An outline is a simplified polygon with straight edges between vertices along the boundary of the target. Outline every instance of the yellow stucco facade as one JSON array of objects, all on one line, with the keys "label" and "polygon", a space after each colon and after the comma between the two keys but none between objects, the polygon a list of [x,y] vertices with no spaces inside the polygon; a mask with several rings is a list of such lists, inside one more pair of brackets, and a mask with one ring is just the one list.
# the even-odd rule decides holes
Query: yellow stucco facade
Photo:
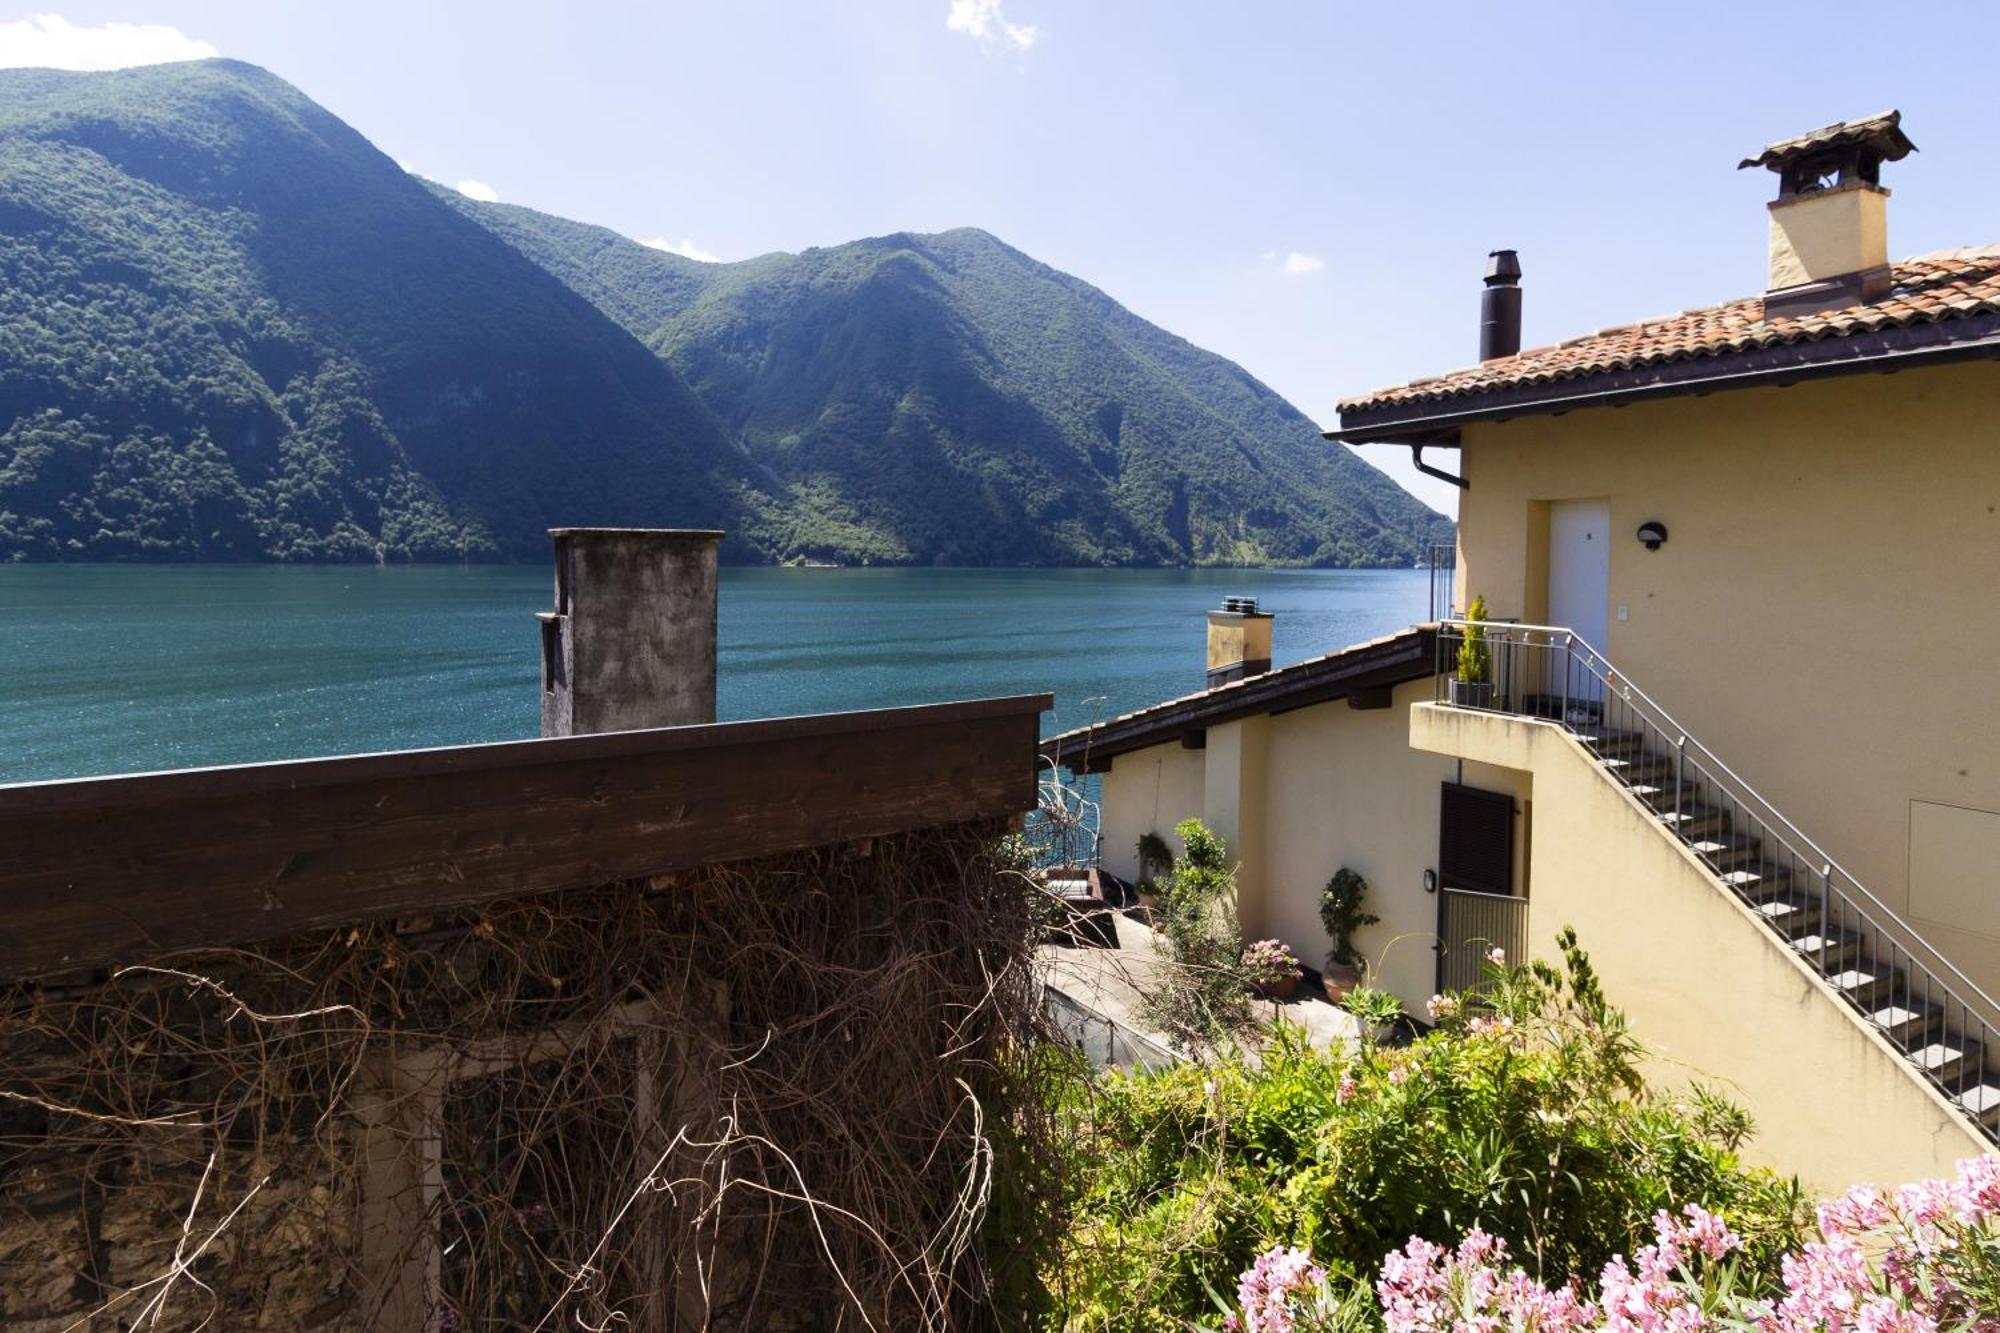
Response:
[{"label": "yellow stucco facade", "polygon": [[1830,1192],[1862,1181],[1884,1184],[1949,1175],[1956,1160],[1988,1151],[1988,1145],[1897,1052],[1673,838],[1631,794],[1607,778],[1591,754],[1553,723],[1420,704],[1407,714],[1413,749],[1498,765],[1527,779],[1534,798],[1529,937],[1534,954],[1555,962],[1552,939],[1571,924],[1649,1053],[1650,1074],[1666,1087],[1698,1081],[1718,1088],[1751,1109],[1759,1125],[1748,1154]]},{"label": "yellow stucco facade", "polygon": [[[1989,992],[2000,993],[2000,865],[1977,851],[2000,845],[2000,702],[1985,681],[2000,632],[1983,602],[2000,583],[2000,363],[1979,362],[1548,415],[1468,426],[1463,437],[1458,596],[1484,595],[1494,618],[1547,621],[1550,503],[1570,499],[1608,499],[1611,522],[1607,657]],[[1647,520],[1667,524],[1670,540],[1649,552],[1632,534]]]}]

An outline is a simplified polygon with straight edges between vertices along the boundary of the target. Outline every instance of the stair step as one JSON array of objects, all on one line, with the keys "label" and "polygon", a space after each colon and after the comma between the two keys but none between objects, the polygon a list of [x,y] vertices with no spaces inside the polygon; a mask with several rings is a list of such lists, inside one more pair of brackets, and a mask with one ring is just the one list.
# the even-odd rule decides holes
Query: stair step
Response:
[{"label": "stair step", "polygon": [[1942,1025],[1943,1011],[1940,1005],[1915,1001],[1906,996],[1888,1002],[1869,1013],[1870,1020],[1887,1035],[1907,1050],[1924,1043],[1934,1028]]},{"label": "stair step", "polygon": [[1673,758],[1648,751],[1639,751],[1600,757],[1600,762],[1605,769],[1625,781],[1671,776],[1675,766]]},{"label": "stair step", "polygon": [[1791,893],[1792,875],[1789,867],[1779,863],[1764,862],[1746,865],[1723,872],[1719,876],[1723,882],[1751,901],[1759,902]]},{"label": "stair step", "polygon": [[1705,833],[1687,840],[1689,847],[1720,871],[1729,871],[1757,864],[1761,858],[1761,840],[1753,835],[1731,831]]},{"label": "stair step", "polygon": [[1824,938],[1816,928],[1790,938],[1789,945],[1826,974],[1838,969],[1843,970],[1859,950],[1860,936],[1852,930],[1836,929],[1828,932]]},{"label": "stair step", "polygon": [[1829,984],[1856,1003],[1866,1008],[1873,1008],[1900,989],[1903,978],[1900,970],[1878,962],[1863,962],[1826,974]]},{"label": "stair step", "polygon": [[[1657,810],[1671,809],[1675,803],[1675,784],[1670,776],[1650,776],[1630,781],[1626,784],[1629,790],[1640,799]],[[1683,809],[1691,808],[1699,804],[1699,784],[1692,779],[1683,779],[1679,784],[1680,801]]]},{"label": "stair step", "polygon": [[1907,1052],[1908,1059],[1920,1069],[1941,1083],[1949,1084],[1964,1072],[1968,1066],[1978,1066],[1982,1055],[1978,1048],[1948,1037]]},{"label": "stair step", "polygon": [[1769,897],[1755,904],[1754,910],[1769,924],[1788,936],[1794,936],[1821,925],[1820,898],[1803,893]]},{"label": "stair step", "polygon": [[1589,724],[1571,727],[1573,734],[1586,745],[1601,755],[1626,756],[1639,751],[1645,739],[1640,732]]},{"label": "stair step", "polygon": [[1729,828],[1729,815],[1725,810],[1698,804],[1683,804],[1679,810],[1665,809],[1658,811],[1658,817],[1669,828],[1691,842],[1706,839],[1708,835],[1726,833]]},{"label": "stair step", "polygon": [[1982,1077],[1981,1082],[1957,1095],[1954,1100],[1989,1129],[2000,1130],[2000,1085]]}]

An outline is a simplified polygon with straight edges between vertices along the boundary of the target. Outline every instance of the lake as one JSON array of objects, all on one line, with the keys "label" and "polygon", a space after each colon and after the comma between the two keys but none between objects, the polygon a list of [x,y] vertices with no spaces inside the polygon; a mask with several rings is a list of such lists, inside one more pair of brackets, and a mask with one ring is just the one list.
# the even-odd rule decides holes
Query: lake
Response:
[{"label": "lake", "polygon": [[[534,614],[551,605],[550,572],[540,567],[0,566],[0,782],[533,737],[539,726],[539,647]],[[1204,666],[1204,613],[1226,594],[1253,595],[1276,614],[1274,660],[1282,665],[1421,621],[1429,606],[1423,571],[774,569],[724,569],[720,593],[719,716],[729,720],[1045,691],[1057,697],[1045,734],[1201,688]]]}]

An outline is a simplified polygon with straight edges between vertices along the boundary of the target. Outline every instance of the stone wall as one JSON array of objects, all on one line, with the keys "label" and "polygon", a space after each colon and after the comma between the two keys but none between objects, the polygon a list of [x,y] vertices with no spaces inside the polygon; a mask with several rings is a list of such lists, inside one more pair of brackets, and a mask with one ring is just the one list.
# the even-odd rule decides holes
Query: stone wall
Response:
[{"label": "stone wall", "polygon": [[0,1018],[0,1326],[24,1332],[131,1327],[157,1301],[160,1329],[396,1330],[584,1325],[633,1329],[821,1327],[859,1306],[881,1327],[946,1328],[976,1322],[984,1259],[975,1247],[939,1251],[936,1238],[970,1226],[962,1203],[990,1184],[976,1123],[1001,1112],[999,1067],[1013,1029],[1031,1022],[1026,901],[990,826],[960,826],[667,877],[332,931],[15,987]]}]

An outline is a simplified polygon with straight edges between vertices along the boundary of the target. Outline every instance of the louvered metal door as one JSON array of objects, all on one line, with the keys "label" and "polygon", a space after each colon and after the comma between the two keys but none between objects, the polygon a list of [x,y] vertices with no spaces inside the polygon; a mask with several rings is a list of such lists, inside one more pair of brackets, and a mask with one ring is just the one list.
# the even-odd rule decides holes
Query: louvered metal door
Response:
[{"label": "louvered metal door", "polygon": [[1514,805],[1511,795],[1445,782],[1441,792],[1440,817],[1438,948],[1437,990],[1446,993],[1468,989],[1478,983],[1484,957],[1496,946],[1515,959],[1525,952],[1526,899],[1512,896]]}]

